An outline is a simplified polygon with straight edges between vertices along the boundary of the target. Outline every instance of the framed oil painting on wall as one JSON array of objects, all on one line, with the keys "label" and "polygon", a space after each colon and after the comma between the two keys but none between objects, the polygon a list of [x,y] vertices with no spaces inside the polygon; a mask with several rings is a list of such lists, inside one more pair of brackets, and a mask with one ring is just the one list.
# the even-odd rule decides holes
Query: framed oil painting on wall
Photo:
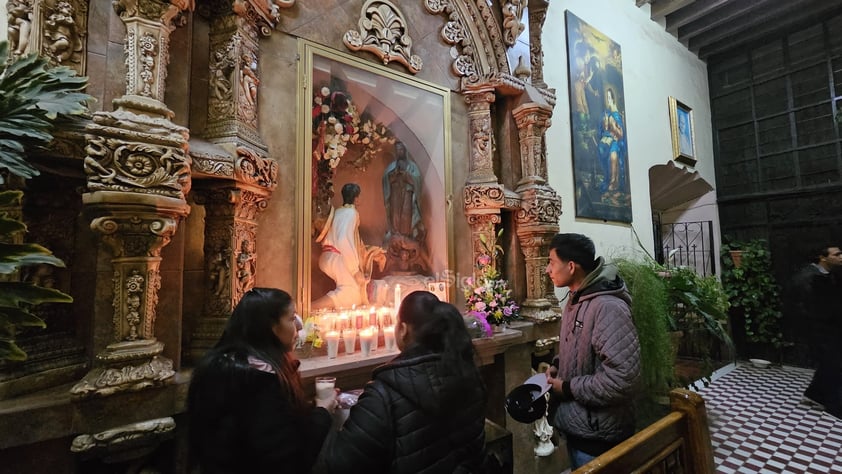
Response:
[{"label": "framed oil painting on wall", "polygon": [[299,223],[299,303],[304,313],[319,310],[329,311],[368,308],[374,310],[399,304],[401,298],[416,289],[426,290],[431,282],[440,280],[451,265],[451,215],[447,200],[451,194],[450,175],[450,92],[445,88],[316,44],[300,40],[300,83],[306,86],[299,92],[300,119],[298,183],[308,183],[298,189]]},{"label": "framed oil painting on wall", "polygon": [[697,162],[695,147],[694,122],[691,108],[677,100],[673,97],[669,97],[669,110],[673,157],[676,160],[689,165],[694,166]]},{"label": "framed oil painting on wall", "polygon": [[621,46],[570,12],[566,10],[566,23],[570,94],[571,125],[576,213],[578,217],[630,223],[632,219],[631,200],[623,78]]}]

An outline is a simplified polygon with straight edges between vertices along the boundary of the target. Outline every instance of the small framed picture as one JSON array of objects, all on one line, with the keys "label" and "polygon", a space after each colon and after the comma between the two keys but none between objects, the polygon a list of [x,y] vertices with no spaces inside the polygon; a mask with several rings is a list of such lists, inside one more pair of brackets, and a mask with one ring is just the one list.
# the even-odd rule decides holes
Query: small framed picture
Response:
[{"label": "small framed picture", "polygon": [[440,301],[448,302],[448,283],[445,281],[433,281],[427,283],[428,291],[436,295]]},{"label": "small framed picture", "polygon": [[685,104],[677,100],[673,97],[669,97],[669,104],[670,126],[672,141],[673,159],[691,166],[695,165],[697,161],[695,146],[694,121],[692,109]]}]

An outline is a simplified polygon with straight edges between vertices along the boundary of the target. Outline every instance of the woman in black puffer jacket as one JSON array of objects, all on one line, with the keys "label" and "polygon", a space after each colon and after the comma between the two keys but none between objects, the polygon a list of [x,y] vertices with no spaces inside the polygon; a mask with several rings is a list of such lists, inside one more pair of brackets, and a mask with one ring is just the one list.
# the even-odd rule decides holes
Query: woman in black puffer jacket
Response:
[{"label": "woman in black puffer jacket", "polygon": [[193,372],[188,396],[189,439],[192,456],[203,474],[268,473],[304,474],[310,472],[332,423],[331,413],[337,400],[316,400],[315,405],[305,398],[298,371],[298,362],[291,353],[299,329],[296,324],[295,306],[289,294],[281,290],[269,288],[255,288],[245,293],[235,309],[218,344],[204,356]]},{"label": "woman in black puffer jacket", "polygon": [[324,461],[329,473],[445,474],[478,472],[484,456],[484,425],[486,402],[485,388],[475,364],[473,346],[459,310],[451,304],[439,301],[435,294],[417,290],[406,297],[400,307],[396,329],[398,346],[402,352],[390,362],[376,369],[345,424],[326,448]]}]

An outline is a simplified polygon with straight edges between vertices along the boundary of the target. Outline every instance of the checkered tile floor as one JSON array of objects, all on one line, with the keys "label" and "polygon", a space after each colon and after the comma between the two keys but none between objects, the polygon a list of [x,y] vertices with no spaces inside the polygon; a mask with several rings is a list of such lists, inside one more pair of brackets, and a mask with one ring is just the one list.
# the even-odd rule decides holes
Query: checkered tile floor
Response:
[{"label": "checkered tile floor", "polygon": [[726,474],[739,473],[794,473],[842,473],[842,421],[817,409],[800,404],[802,395],[812,376],[811,370],[788,367],[774,367],[759,369],[749,364],[740,363],[737,367],[713,381],[710,386],[700,391],[705,400],[708,413],[717,472]]}]

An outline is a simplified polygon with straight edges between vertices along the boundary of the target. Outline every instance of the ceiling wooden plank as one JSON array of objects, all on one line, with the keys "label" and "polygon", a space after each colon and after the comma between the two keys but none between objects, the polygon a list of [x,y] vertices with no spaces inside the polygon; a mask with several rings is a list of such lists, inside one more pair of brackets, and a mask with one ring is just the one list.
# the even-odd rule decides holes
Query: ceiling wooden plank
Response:
[{"label": "ceiling wooden plank", "polygon": [[781,2],[777,0],[752,0],[750,1],[732,1],[723,7],[713,11],[707,15],[678,29],[678,38],[685,44],[695,36],[714,30],[721,31],[725,29],[741,29],[743,22],[752,22],[757,15],[766,14],[773,8],[784,8],[802,2]]},{"label": "ceiling wooden plank", "polygon": [[732,0],[697,0],[697,1],[666,16],[666,30],[672,34],[676,35],[678,28],[692,22],[702,18],[719,8]]},{"label": "ceiling wooden plank", "polygon": [[696,0],[655,0],[651,2],[650,14],[650,18],[655,21],[658,21],[667,15],[687,6],[693,3]]},{"label": "ceiling wooden plank", "polygon": [[643,6],[644,5],[653,3],[653,0],[636,0],[636,6],[639,8]]},{"label": "ceiling wooden plank", "polygon": [[842,14],[842,4],[835,2],[825,2],[824,0],[806,1],[801,0],[795,8],[785,16],[772,21],[767,21],[761,25],[755,22],[755,27],[749,27],[741,28],[738,35],[725,37],[716,41],[696,45],[698,49],[693,49],[692,40],[690,49],[696,52],[702,59],[731,50],[751,42],[773,37],[780,37],[790,32],[791,29],[800,25],[806,25],[811,22],[818,22],[837,14]]}]

